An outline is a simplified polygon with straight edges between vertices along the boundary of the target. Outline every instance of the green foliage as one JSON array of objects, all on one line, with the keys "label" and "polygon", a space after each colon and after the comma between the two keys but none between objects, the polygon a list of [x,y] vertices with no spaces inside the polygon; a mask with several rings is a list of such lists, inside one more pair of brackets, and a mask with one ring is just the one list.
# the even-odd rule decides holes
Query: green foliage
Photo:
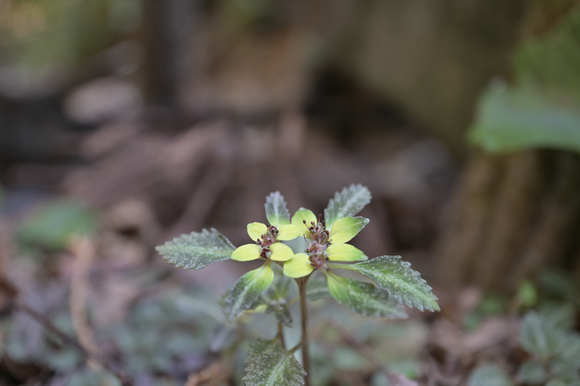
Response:
[{"label": "green foliage", "polygon": [[335,193],[334,198],[330,200],[328,206],[325,210],[324,215],[327,229],[331,229],[336,220],[343,217],[350,217],[355,215],[363,209],[371,200],[371,195],[368,189],[361,185],[353,185],[345,188],[339,193]]},{"label": "green foliage", "polygon": [[545,147],[580,152],[580,78],[577,73],[580,66],[580,7],[575,6],[551,30],[536,36],[528,37],[515,51],[513,57],[515,80],[508,86],[493,81],[480,99],[478,116],[469,133],[470,140],[490,152],[508,152],[539,147]]},{"label": "green foliage", "polygon": [[242,311],[249,309],[260,296],[270,285],[274,278],[274,273],[269,263],[259,268],[251,271],[247,273],[238,280],[225,299],[224,311],[231,323]]},{"label": "green foliage", "polygon": [[18,230],[17,237],[20,242],[26,246],[56,250],[65,249],[73,235],[86,236],[96,231],[97,221],[96,215],[90,210],[83,205],[73,200],[56,200],[43,205],[34,211],[21,225]]},{"label": "green foliage", "polygon": [[298,361],[294,358],[294,354],[285,350],[279,345],[273,342],[259,340],[251,346],[248,355],[246,371],[247,375],[242,379],[246,386],[297,386],[305,384],[304,379],[306,373]]},{"label": "green foliage", "polygon": [[540,385],[545,384],[547,379],[547,375],[545,369],[538,363],[534,361],[528,361],[523,364],[520,368],[517,375],[517,379],[521,382],[531,385]]},{"label": "green foliage", "polygon": [[381,256],[368,261],[349,265],[328,264],[330,267],[354,270],[370,278],[382,289],[388,292],[393,298],[409,307],[415,307],[421,310],[426,309],[432,311],[440,309],[437,303],[437,297],[432,293],[432,289],[420,275],[417,271],[412,270],[410,263],[402,261],[400,256]]},{"label": "green foliage", "polygon": [[506,88],[503,84],[493,83],[483,95],[479,107],[478,118],[470,130],[469,137],[472,142],[479,145],[489,152],[499,152],[504,153],[538,147],[546,147],[580,152],[580,104],[560,98],[550,98],[540,89],[531,85]]},{"label": "green foliage", "polygon": [[[289,306],[296,300],[291,293],[298,289],[291,278],[296,279],[301,286],[306,281],[305,291],[301,293],[301,303],[330,296],[353,312],[363,316],[393,318],[407,318],[403,304],[421,309],[440,310],[435,298],[426,282],[399,257],[383,256],[364,263],[344,264],[367,259],[363,252],[346,243],[358,234],[370,221],[364,217],[353,217],[372,199],[368,189],[360,185],[352,185],[335,194],[325,211],[325,223],[316,217],[312,211],[302,208],[295,213],[290,224],[290,215],[283,197],[279,192],[272,193],[266,198],[265,211],[270,226],[252,222],[248,227],[248,232],[255,243],[236,248],[222,235],[215,230],[181,236],[157,248],[163,258],[179,267],[200,269],[212,263],[231,258],[236,261],[263,260],[265,265],[244,274],[223,297],[220,303],[230,324],[245,311],[255,315],[263,312],[274,314],[281,329],[275,341],[259,340],[251,346],[248,355],[245,381],[247,385],[304,385],[305,371],[294,357],[294,351],[309,344],[305,340],[289,351],[284,350],[277,340],[284,340],[283,327],[292,327],[293,319]],[[234,327],[225,325],[219,316],[211,315],[223,325],[215,330],[212,347],[216,349],[233,345]],[[374,280],[379,285],[336,276],[332,269],[347,269],[357,271]],[[338,351],[334,353],[334,361],[349,362],[348,352]],[[284,258],[275,258],[280,250],[285,250]],[[257,318],[252,318],[252,324],[257,323]],[[259,320],[272,320],[266,317]]]},{"label": "green foliage", "polygon": [[494,365],[484,365],[475,370],[471,375],[468,382],[468,386],[512,386],[513,384],[510,380],[506,373],[500,368]]},{"label": "green foliage", "polygon": [[356,280],[339,277],[330,273],[326,275],[328,282],[328,286],[331,296],[338,302],[347,306],[350,310],[363,316],[373,317],[406,318],[407,316],[403,308],[395,301],[389,297],[388,293],[382,291],[371,284],[362,282]]},{"label": "green foliage", "polygon": [[227,238],[212,228],[210,231],[204,230],[200,233],[196,232],[178,237],[156,248],[165,260],[179,268],[199,270],[213,263],[229,259],[235,248]]}]

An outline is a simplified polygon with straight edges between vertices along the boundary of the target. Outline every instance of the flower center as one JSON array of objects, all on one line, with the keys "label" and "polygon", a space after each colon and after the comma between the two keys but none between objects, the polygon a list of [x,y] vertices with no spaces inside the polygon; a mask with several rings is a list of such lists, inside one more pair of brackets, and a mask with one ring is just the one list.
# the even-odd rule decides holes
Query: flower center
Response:
[{"label": "flower center", "polygon": [[261,238],[256,240],[257,244],[261,247],[261,251],[260,256],[267,259],[271,256],[271,251],[270,246],[277,242],[277,237],[279,233],[278,229],[274,226],[267,223],[267,232],[259,237]]},{"label": "flower center", "polygon": [[317,223],[311,222],[309,226],[305,220],[302,222],[307,226],[310,233],[310,238],[306,241],[309,243],[305,252],[309,255],[310,262],[314,269],[320,269],[325,270],[326,268],[325,263],[328,258],[326,251],[330,244],[329,232],[325,228],[325,224],[322,220],[322,215],[319,215]]}]

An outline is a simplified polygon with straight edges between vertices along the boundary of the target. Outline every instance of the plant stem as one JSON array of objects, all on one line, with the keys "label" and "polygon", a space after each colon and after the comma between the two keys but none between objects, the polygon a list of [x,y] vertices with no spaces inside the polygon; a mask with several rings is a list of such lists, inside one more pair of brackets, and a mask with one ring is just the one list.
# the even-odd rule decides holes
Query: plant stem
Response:
[{"label": "plant stem", "polygon": [[277,335],[280,340],[281,345],[283,349],[286,349],[285,341],[283,331],[283,327],[282,323],[278,322],[278,331]]},{"label": "plant stem", "polygon": [[305,386],[309,386],[310,370],[309,346],[308,335],[308,314],[307,305],[306,288],[306,284],[310,276],[297,279],[298,287],[299,285],[300,297],[301,319],[302,336],[300,344],[302,351],[302,357],[303,367],[306,372],[305,382]]}]

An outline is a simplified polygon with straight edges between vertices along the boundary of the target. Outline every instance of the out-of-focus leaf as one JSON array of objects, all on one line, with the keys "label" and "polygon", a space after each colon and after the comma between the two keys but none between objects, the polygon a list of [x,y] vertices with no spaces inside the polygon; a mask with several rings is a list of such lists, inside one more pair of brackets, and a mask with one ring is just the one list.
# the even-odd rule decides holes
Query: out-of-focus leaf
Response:
[{"label": "out-of-focus leaf", "polygon": [[218,325],[211,333],[209,339],[209,347],[210,351],[214,352],[218,352],[224,348],[231,346],[234,342],[236,338],[236,330],[230,326]]},{"label": "out-of-focus leaf", "polygon": [[304,385],[304,377],[306,373],[300,364],[295,358],[293,353],[285,350],[278,345],[265,345],[266,350],[261,350],[262,344],[258,347],[254,346],[251,350],[253,355],[247,358],[246,376],[242,379],[246,386],[297,386]]},{"label": "out-of-focus leaf", "polygon": [[354,270],[370,278],[382,289],[386,291],[396,300],[410,307],[415,307],[421,310],[426,309],[432,311],[440,309],[437,303],[437,297],[432,293],[432,289],[420,275],[419,272],[412,270],[410,263],[402,261],[400,256],[381,256],[370,260],[354,264],[326,264],[331,268],[338,268]]},{"label": "out-of-focus leaf", "polygon": [[28,217],[18,229],[17,237],[23,244],[33,246],[57,250],[66,248],[70,240],[73,235],[79,235],[83,236],[88,235],[95,231],[97,224],[97,219],[95,213],[76,201],[67,199],[63,200],[56,200],[46,204],[35,210],[30,217]]},{"label": "out-of-focus leaf", "polygon": [[288,309],[285,305],[271,305],[266,308],[266,313],[274,313],[276,318],[278,322],[287,327],[292,329],[293,321],[292,315]]},{"label": "out-of-focus leaf", "polygon": [[362,210],[371,200],[371,195],[369,190],[360,184],[356,185],[353,184],[347,188],[345,188],[340,192],[335,193],[334,198],[330,200],[328,205],[324,212],[326,228],[331,229],[335,221],[343,217],[352,217]]},{"label": "out-of-focus leaf", "polygon": [[200,233],[194,232],[188,235],[183,235],[165,243],[164,245],[155,248],[162,256],[166,260],[177,267],[182,267],[187,270],[190,269],[198,270],[214,263],[229,259],[235,248],[228,239],[213,228],[209,231],[205,229]]},{"label": "out-of-focus leaf", "polygon": [[485,365],[476,369],[471,375],[468,381],[468,386],[514,386],[507,375],[502,369],[497,366],[493,365]]},{"label": "out-of-focus leaf", "polygon": [[239,279],[229,293],[225,301],[224,310],[230,322],[243,311],[249,309],[258,298],[270,285],[274,278],[274,273],[269,263],[257,269],[251,271],[247,273]]},{"label": "out-of-focus leaf", "polygon": [[306,289],[306,293],[308,300],[313,301],[331,296],[329,292],[326,278],[322,275],[315,272],[310,278],[307,283]]},{"label": "out-of-focus leaf", "polygon": [[345,305],[352,311],[361,315],[371,317],[406,318],[407,316],[403,307],[391,298],[387,292],[380,289],[369,283],[361,282],[356,280],[339,277],[331,273],[326,273],[329,291],[332,297],[340,303]]},{"label": "out-of-focus leaf", "polygon": [[469,139],[489,152],[504,153],[538,147],[545,147],[580,152],[580,104],[564,98],[549,98],[536,87],[529,85],[508,88],[504,85],[496,82],[491,84],[483,95],[480,102],[478,116],[469,133]]},{"label": "out-of-focus leaf", "polygon": [[567,343],[561,331],[548,323],[535,312],[528,312],[523,319],[520,331],[520,342],[523,348],[530,353],[542,359],[546,360],[564,348]]},{"label": "out-of-focus leaf", "polygon": [[517,375],[518,381],[525,384],[534,385],[541,385],[545,383],[547,379],[547,375],[545,369],[538,363],[534,361],[526,361],[520,368]]}]

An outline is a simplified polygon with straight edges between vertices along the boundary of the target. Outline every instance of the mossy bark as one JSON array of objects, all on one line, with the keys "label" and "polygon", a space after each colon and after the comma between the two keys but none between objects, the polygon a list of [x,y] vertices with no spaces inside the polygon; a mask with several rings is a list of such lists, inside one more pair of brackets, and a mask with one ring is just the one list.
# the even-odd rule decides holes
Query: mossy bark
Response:
[{"label": "mossy bark", "polygon": [[557,266],[580,273],[580,240],[578,233],[580,222],[580,156],[572,153],[547,150],[531,150],[515,154],[499,156],[476,153],[468,164],[463,181],[458,189],[455,205],[451,212],[436,252],[439,282],[445,286],[476,285],[487,290],[510,291],[522,280],[549,266]]}]

